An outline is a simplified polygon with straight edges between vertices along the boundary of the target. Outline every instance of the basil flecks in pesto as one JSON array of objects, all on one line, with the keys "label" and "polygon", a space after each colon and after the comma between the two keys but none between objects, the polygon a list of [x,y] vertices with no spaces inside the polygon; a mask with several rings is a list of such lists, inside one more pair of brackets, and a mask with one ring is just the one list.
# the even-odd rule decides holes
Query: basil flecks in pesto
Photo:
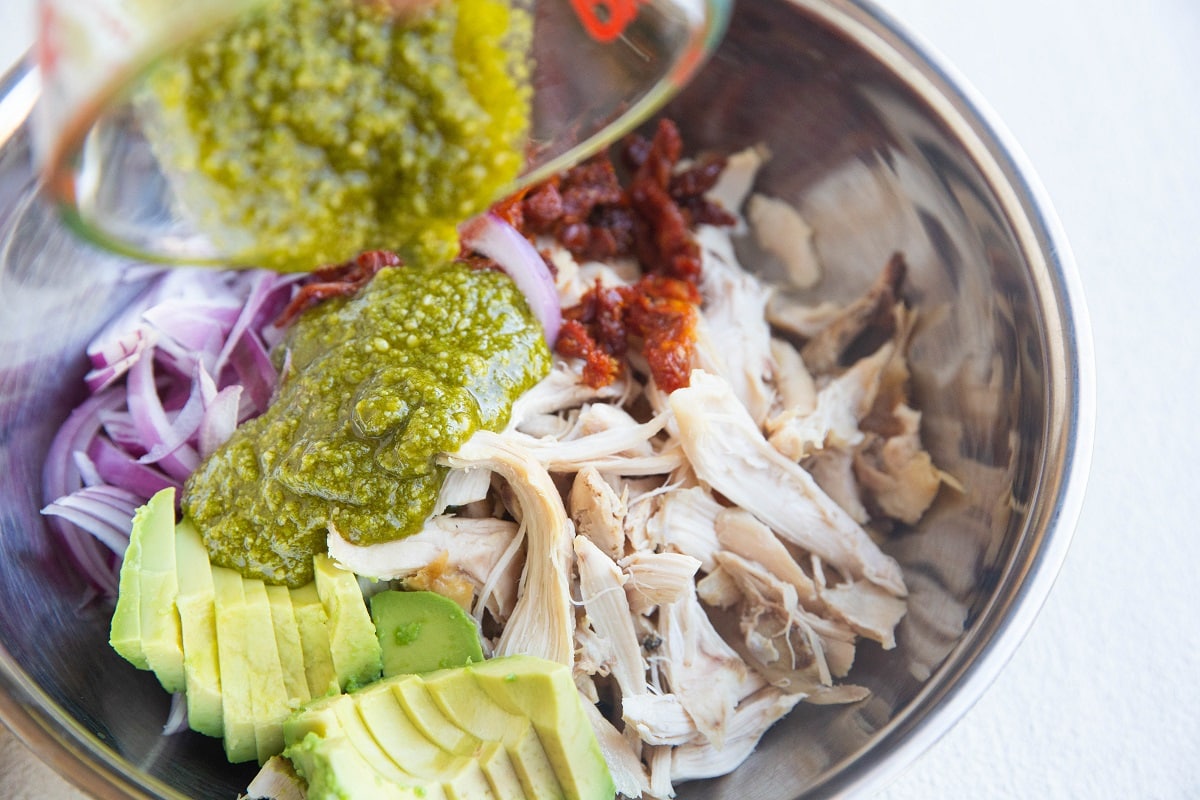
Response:
[{"label": "basil flecks in pesto", "polygon": [[417,13],[396,19],[387,4],[354,0],[265,0],[257,10],[206,40],[162,62],[150,80],[144,103],[155,123],[150,125],[151,140],[192,222],[225,254],[242,263],[295,272],[344,261],[366,249],[398,250],[409,262],[446,260],[457,252],[456,224],[486,208],[515,179],[523,165],[530,106],[528,39],[531,20],[504,0],[458,0],[431,4]]},{"label": "basil flecks in pesto", "polygon": [[276,353],[286,366],[277,398],[264,414],[243,424],[187,481],[182,508],[202,533],[213,562],[271,582],[297,586],[312,580],[312,555],[323,551],[330,522],[350,542],[365,544],[397,539],[417,532],[433,507],[447,469],[434,463],[438,452],[452,452],[478,428],[499,430],[506,424],[513,400],[547,373],[552,358],[540,328],[511,279],[500,273],[446,263],[435,267],[384,268],[355,298],[328,301],[302,315]]}]

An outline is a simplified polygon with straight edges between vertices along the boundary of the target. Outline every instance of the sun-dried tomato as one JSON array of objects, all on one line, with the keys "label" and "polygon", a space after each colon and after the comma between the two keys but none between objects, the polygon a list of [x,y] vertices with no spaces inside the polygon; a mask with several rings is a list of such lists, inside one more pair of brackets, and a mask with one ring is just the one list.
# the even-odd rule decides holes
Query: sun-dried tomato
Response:
[{"label": "sun-dried tomato", "polygon": [[730,226],[736,224],[736,218],[719,204],[707,198],[706,195],[716,184],[727,164],[727,159],[723,156],[706,156],[687,168],[672,175],[668,189],[669,193],[681,210],[690,228],[702,224],[722,226]]},{"label": "sun-dried tomato", "polygon": [[495,203],[488,211],[506,222],[517,230],[523,230],[525,226],[525,213],[526,199],[529,189],[525,188]]},{"label": "sun-dried tomato", "polygon": [[556,344],[556,350],[563,356],[583,359],[584,364],[582,377],[585,383],[595,388],[611,385],[620,375],[622,370],[621,361],[605,351],[591,336],[583,323],[577,320],[569,319],[562,324]]},{"label": "sun-dried tomato", "polygon": [[633,288],[634,298],[629,302],[625,319],[628,330],[643,339],[642,352],[649,365],[651,373],[660,389],[669,392],[688,385],[691,371],[695,344],[695,330],[699,314],[700,296],[694,285],[688,282],[663,276],[648,275],[642,278]]},{"label": "sun-dried tomato", "polygon": [[584,381],[595,388],[608,385],[620,376],[631,338],[641,339],[641,352],[647,361],[656,384],[667,392],[687,385],[694,351],[695,327],[698,317],[699,293],[691,283],[665,276],[647,275],[632,286],[605,287],[598,283],[585,293],[578,304],[564,312],[565,321],[556,348],[561,355],[584,359]]},{"label": "sun-dried tomato", "polygon": [[[672,175],[682,149],[682,143],[677,127],[667,119],[660,122],[629,185],[628,194],[630,204],[638,216],[639,223],[635,229],[636,253],[645,270],[687,280],[697,281],[701,268],[699,247],[691,233],[688,221],[669,191]],[[643,148],[637,147],[639,155]]]},{"label": "sun-dried tomato", "polygon": [[624,192],[611,162],[603,152],[532,188],[525,196],[521,205],[522,226],[515,226],[527,235],[550,235],[579,260],[603,260],[629,255],[633,252],[633,212],[628,208]]},{"label": "sun-dried tomato", "polygon": [[306,310],[330,298],[352,296],[362,289],[382,268],[401,265],[402,261],[396,253],[390,251],[374,250],[364,252],[354,259],[343,264],[321,268],[310,273],[274,323],[276,327],[284,327]]},{"label": "sun-dried tomato", "polygon": [[605,153],[591,158],[576,166],[569,169],[563,174],[559,187],[563,202],[563,223],[568,224],[587,221],[597,207],[621,204],[624,200],[624,193],[612,164]]},{"label": "sun-dried tomato", "polygon": [[525,196],[524,201],[521,205],[525,226],[513,225],[519,229],[529,233],[553,233],[555,225],[563,216],[564,206],[557,180],[551,180],[531,189]]}]

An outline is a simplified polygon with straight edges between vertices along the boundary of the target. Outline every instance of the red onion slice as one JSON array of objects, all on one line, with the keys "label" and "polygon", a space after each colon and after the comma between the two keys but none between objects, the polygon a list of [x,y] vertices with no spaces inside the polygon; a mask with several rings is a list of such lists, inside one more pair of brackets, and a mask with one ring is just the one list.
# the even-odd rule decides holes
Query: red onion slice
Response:
[{"label": "red onion slice", "polygon": [[553,348],[562,322],[561,307],[553,276],[540,253],[520,232],[496,215],[489,212],[473,218],[461,226],[460,233],[463,244],[495,261],[511,278],[525,297],[533,313],[542,324],[546,340]]}]

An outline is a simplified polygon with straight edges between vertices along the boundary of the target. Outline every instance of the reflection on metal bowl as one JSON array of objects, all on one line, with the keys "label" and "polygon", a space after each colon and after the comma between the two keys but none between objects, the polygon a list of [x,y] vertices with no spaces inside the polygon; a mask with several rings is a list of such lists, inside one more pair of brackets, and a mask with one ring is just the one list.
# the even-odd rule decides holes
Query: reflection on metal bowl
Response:
[{"label": "reflection on metal bowl", "polygon": [[[1090,335],[1075,269],[1055,219],[1024,163],[979,105],[908,35],[870,6],[844,0],[741,0],[719,53],[665,112],[679,122],[689,149],[733,150],[762,143],[771,153],[758,188],[795,205],[812,227],[826,278],[813,289],[788,288],[784,271],[760,252],[742,251],[744,262],[780,283],[782,297],[848,299],[868,284],[893,251],[903,251],[910,266],[906,296],[922,314],[910,358],[924,438],[939,465],[963,484],[961,491],[944,490],[918,527],[891,540],[886,549],[903,565],[911,596],[894,651],[863,647],[850,679],[872,690],[869,699],[847,706],[801,706],[769,732],[749,761],[728,777],[679,785],[679,797],[750,800],[834,795],[878,786],[897,773],[960,717],[994,678],[1029,627],[1059,568],[1078,513],[1091,447],[1094,406]],[[81,394],[85,343],[133,290],[136,273],[73,239],[33,191],[26,120],[32,76],[19,69],[8,77],[0,104],[0,161],[0,287],[5,323],[0,331],[0,626],[0,713],[17,734],[81,788],[99,797],[233,798],[253,772],[227,766],[217,741],[190,735],[160,736],[169,701],[149,674],[132,670],[107,647],[108,610],[83,601],[82,586],[57,557],[41,518],[41,469],[49,439]]]}]

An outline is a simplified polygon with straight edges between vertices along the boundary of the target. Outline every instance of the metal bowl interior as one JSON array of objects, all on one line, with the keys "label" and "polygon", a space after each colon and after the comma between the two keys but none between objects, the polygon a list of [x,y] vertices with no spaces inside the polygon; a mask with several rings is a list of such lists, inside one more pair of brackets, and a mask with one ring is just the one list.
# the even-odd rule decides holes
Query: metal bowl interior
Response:
[{"label": "metal bowl interior", "polygon": [[[795,203],[813,228],[827,278],[809,295],[843,299],[866,286],[894,251],[903,251],[911,268],[906,296],[923,314],[910,359],[925,438],[939,465],[964,485],[961,493],[944,489],[924,521],[886,546],[904,568],[912,596],[893,651],[864,645],[849,679],[871,689],[871,698],[850,706],[800,706],[766,736],[748,762],[726,778],[679,785],[680,798],[757,800],[834,795],[878,785],[892,777],[960,717],[1009,658],[1047,593],[1066,550],[1079,509],[1091,447],[1094,395],[1087,319],[1069,251],[1030,173],[974,100],[917,44],[874,8],[850,0],[741,0],[717,56],[665,112],[679,122],[687,148],[731,150],[762,143],[772,152],[757,189]],[[5,298],[0,343],[0,713],[17,734],[83,789],[99,797],[233,798],[252,772],[227,766],[218,742],[196,735],[160,736],[169,701],[150,674],[132,670],[106,645],[110,608],[85,599],[82,585],[63,564],[41,521],[41,468],[50,438],[81,395],[85,343],[136,286],[123,264],[72,239],[35,192],[26,124],[34,76],[18,68],[0,96],[0,295]],[[746,245],[743,260],[776,280],[774,266]]]}]

